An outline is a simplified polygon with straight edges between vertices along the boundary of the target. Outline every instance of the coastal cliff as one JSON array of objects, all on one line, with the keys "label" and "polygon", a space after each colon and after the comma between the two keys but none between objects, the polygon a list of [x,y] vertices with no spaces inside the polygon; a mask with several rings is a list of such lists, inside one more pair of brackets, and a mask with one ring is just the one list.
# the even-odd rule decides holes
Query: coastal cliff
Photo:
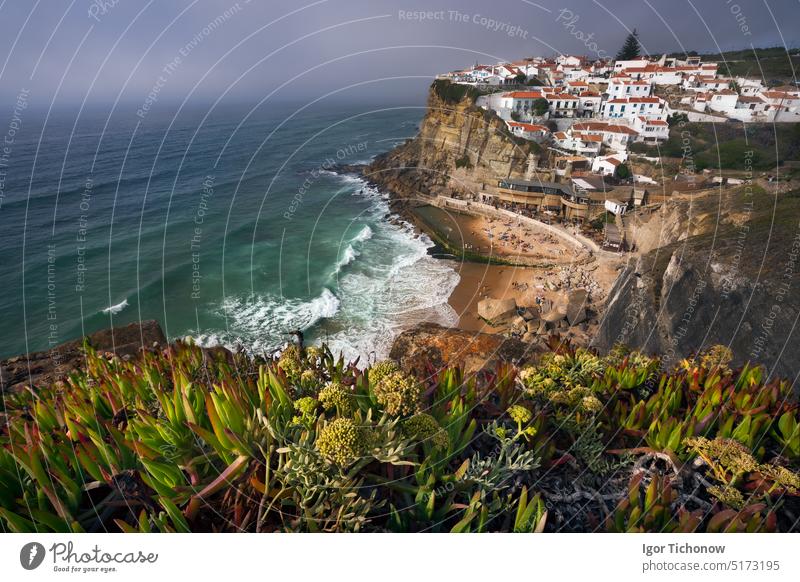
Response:
[{"label": "coastal cliff", "polygon": [[618,342],[661,356],[665,364],[674,364],[681,358],[716,344],[729,345],[738,364],[758,361],[777,376],[792,377],[797,374],[800,357],[800,345],[792,336],[800,310],[797,265],[800,242],[798,228],[800,201],[794,193],[773,196],[761,191],[743,189],[702,198],[670,202],[630,229],[634,240],[641,242],[642,254],[623,269],[610,292],[606,310],[593,345],[605,352]]},{"label": "coastal cliff", "polygon": [[529,163],[529,155],[537,152],[540,146],[511,136],[504,122],[493,112],[475,106],[476,93],[438,82],[432,85],[428,96],[426,113],[421,123],[418,135],[393,150],[377,157],[364,171],[365,178],[392,195],[393,209],[400,210],[410,202],[422,196],[434,196],[441,193],[454,194],[479,191],[487,184],[492,184],[502,177],[523,178]]},{"label": "coastal cliff", "polygon": [[[800,346],[790,338],[800,309],[796,278],[798,197],[792,193],[777,192],[753,179],[753,185],[698,196],[675,198],[648,211],[626,217],[626,235],[636,250],[621,270],[611,290],[591,345],[606,353],[618,342],[662,356],[672,364],[716,343],[731,346],[738,364],[757,360],[777,375],[796,375]],[[483,189],[501,177],[524,178],[530,167],[544,156],[539,145],[510,136],[501,118],[475,105],[475,91],[436,82],[430,88],[426,113],[416,137],[377,158],[363,171],[367,179],[391,195],[393,210],[401,213],[430,196],[441,194],[460,197]]]}]

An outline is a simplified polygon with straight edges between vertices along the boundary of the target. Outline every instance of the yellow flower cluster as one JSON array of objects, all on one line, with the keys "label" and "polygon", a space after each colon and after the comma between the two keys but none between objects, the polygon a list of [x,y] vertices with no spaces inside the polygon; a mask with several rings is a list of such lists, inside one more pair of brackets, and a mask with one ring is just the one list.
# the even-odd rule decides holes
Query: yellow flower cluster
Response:
[{"label": "yellow flower cluster", "polygon": [[378,362],[369,369],[369,380],[374,385],[378,384],[381,380],[395,372],[400,371],[398,366],[393,360],[383,360],[385,361]]},{"label": "yellow flower cluster", "polygon": [[511,419],[515,422],[520,425],[525,424],[532,419],[532,414],[530,410],[520,405],[514,405],[509,407],[507,411]]},{"label": "yellow flower cluster", "polygon": [[342,416],[347,416],[353,413],[353,409],[352,394],[339,382],[331,382],[320,391],[318,396],[321,404],[326,411],[336,409],[338,414]]},{"label": "yellow flower cluster", "polygon": [[334,463],[342,467],[346,467],[365,454],[369,447],[370,443],[369,429],[358,425],[350,418],[337,418],[325,426],[317,438],[316,445],[320,453]]},{"label": "yellow flower cluster", "polygon": [[289,345],[282,353],[278,361],[277,366],[279,368],[290,378],[295,378],[301,373],[303,368],[300,351],[298,347],[294,345]]},{"label": "yellow flower cluster", "polygon": [[377,401],[389,415],[395,416],[412,414],[418,410],[421,393],[421,388],[419,384],[414,378],[399,371],[396,371],[384,377],[374,386],[373,390]]},{"label": "yellow flower cluster", "polygon": [[790,494],[795,495],[800,491],[800,476],[785,467],[776,465],[765,464],[760,467],[760,472],[766,477],[781,487],[787,490]]},{"label": "yellow flower cluster", "polygon": [[412,439],[430,444],[435,449],[447,449],[450,443],[448,434],[439,424],[433,416],[425,413],[420,413],[408,419],[403,422],[403,431],[406,436]]},{"label": "yellow flower cluster", "polygon": [[733,352],[729,347],[722,345],[714,345],[703,354],[701,358],[701,363],[705,368],[710,369],[717,367],[727,371],[729,363],[733,360]]},{"label": "yellow flower cluster", "polygon": [[716,463],[727,471],[737,475],[758,470],[759,465],[746,446],[735,440],[718,437],[712,440],[702,437],[686,439],[686,444],[709,463]]},{"label": "yellow flower cluster", "polygon": [[293,402],[294,410],[300,414],[293,416],[292,423],[294,425],[303,425],[310,427],[316,420],[316,412],[318,404],[319,404],[317,400],[311,397],[303,397]]},{"label": "yellow flower cluster", "polygon": [[729,485],[722,486],[718,486],[714,486],[708,487],[708,493],[724,504],[735,509],[741,509],[745,503],[744,497],[740,491],[734,487]]}]

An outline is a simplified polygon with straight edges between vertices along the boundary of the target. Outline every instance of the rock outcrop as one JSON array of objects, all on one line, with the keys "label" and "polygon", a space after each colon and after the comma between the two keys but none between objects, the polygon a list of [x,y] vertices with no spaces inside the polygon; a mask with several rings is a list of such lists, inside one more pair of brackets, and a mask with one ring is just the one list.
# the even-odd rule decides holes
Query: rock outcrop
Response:
[{"label": "rock outcrop", "polygon": [[[84,364],[83,339],[76,339],[57,346],[50,350],[32,353],[9,358],[0,362],[0,388],[4,391],[13,391],[21,389],[25,386],[36,386],[52,382],[64,377]],[[123,327],[104,329],[86,337],[89,344],[98,351],[112,352],[121,357],[135,355],[143,348],[151,348],[155,344],[162,345],[166,344],[166,338],[158,323],[152,319],[138,323],[133,323]]]},{"label": "rock outcrop", "polygon": [[424,375],[429,369],[438,370],[448,366],[463,365],[466,373],[471,374],[486,369],[493,369],[498,361],[523,363],[536,357],[542,350],[519,340],[498,335],[472,332],[451,328],[447,328],[431,323],[423,323],[402,333],[393,343],[390,355],[407,372]]},{"label": "rock outcrop", "polygon": [[[668,244],[645,253],[622,270],[611,291],[598,333],[592,344],[604,351],[619,342],[662,356],[667,366],[715,344],[725,344],[733,350],[736,365],[749,361],[762,363],[774,375],[794,378],[800,371],[800,343],[796,324],[800,313],[800,198],[790,195],[776,197],[735,192],[727,193],[722,199],[716,196],[685,202],[693,219],[686,224],[686,233],[681,233],[671,224]],[[707,220],[708,228],[700,228],[698,217],[713,215],[715,220]],[[666,213],[673,214],[675,205],[671,204]]]},{"label": "rock outcrop", "polygon": [[513,316],[517,314],[517,306],[515,298],[505,299],[497,299],[487,298],[478,302],[477,307],[478,316],[489,322],[496,322],[502,319]]},{"label": "rock outcrop", "polygon": [[429,94],[426,114],[421,123],[419,134],[404,144],[378,157],[363,171],[366,178],[392,195],[392,204],[395,211],[401,211],[405,205],[414,204],[419,198],[444,193],[457,196],[462,193],[469,197],[484,184],[494,184],[499,177],[524,177],[529,163],[529,156],[540,146],[510,135],[505,123],[494,112],[477,107],[472,96],[466,95],[457,101],[451,96],[441,95],[434,83]]}]

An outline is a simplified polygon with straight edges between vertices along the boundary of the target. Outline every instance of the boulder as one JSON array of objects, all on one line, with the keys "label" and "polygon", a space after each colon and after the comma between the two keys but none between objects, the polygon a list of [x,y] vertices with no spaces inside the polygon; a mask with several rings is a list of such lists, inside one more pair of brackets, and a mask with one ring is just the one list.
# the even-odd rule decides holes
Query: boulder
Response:
[{"label": "boulder", "polygon": [[538,320],[540,316],[538,309],[532,308],[526,308],[522,313],[522,317],[527,321]]},{"label": "boulder", "polygon": [[553,309],[543,314],[541,318],[543,322],[548,323],[556,323],[565,318],[565,314],[555,309]]},{"label": "boulder", "polygon": [[[51,383],[66,376],[83,365],[85,361],[82,347],[84,339],[80,338],[61,344],[49,350],[12,357],[0,362],[0,388],[3,392],[20,390],[25,386],[34,387]],[[158,323],[152,320],[133,323],[122,327],[104,329],[87,336],[88,344],[100,352],[112,352],[121,357],[136,355],[143,348],[149,348],[156,344],[166,344],[166,338]]]},{"label": "boulder", "polygon": [[583,322],[586,318],[586,307],[588,296],[588,292],[584,289],[579,289],[569,292],[566,309],[566,318],[570,325],[573,326]]},{"label": "boulder", "polygon": [[516,300],[514,298],[501,300],[488,298],[479,301],[477,307],[478,315],[485,320],[492,322],[500,320],[511,315],[516,315],[517,309]]},{"label": "boulder", "polygon": [[394,342],[390,352],[390,357],[399,363],[400,367],[407,372],[417,375],[425,375],[449,366],[462,365],[469,375],[484,369],[493,369],[499,361],[522,363],[530,361],[541,353],[541,348],[536,348],[517,339],[504,337],[500,335],[468,331],[452,328],[446,328],[433,323],[423,323],[403,332]]}]

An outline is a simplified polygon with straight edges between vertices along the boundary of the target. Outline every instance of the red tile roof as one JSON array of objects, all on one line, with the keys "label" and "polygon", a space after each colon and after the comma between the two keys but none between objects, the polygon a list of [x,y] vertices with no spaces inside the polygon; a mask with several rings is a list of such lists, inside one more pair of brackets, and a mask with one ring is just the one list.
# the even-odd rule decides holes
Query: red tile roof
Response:
[{"label": "red tile roof", "polygon": [[530,124],[521,122],[508,121],[508,125],[512,127],[520,127],[526,131],[531,132],[535,132],[539,131],[544,132],[549,132],[550,130],[546,126],[534,124]]},{"label": "red tile roof", "polygon": [[579,131],[600,131],[610,133],[619,133],[631,135],[636,135],[638,132],[631,128],[624,125],[599,122],[582,122],[580,123],[573,124],[572,129]]},{"label": "red tile roof", "polygon": [[537,99],[543,97],[542,93],[537,91],[520,91],[516,92],[510,92],[503,95],[506,97],[517,99]]}]

